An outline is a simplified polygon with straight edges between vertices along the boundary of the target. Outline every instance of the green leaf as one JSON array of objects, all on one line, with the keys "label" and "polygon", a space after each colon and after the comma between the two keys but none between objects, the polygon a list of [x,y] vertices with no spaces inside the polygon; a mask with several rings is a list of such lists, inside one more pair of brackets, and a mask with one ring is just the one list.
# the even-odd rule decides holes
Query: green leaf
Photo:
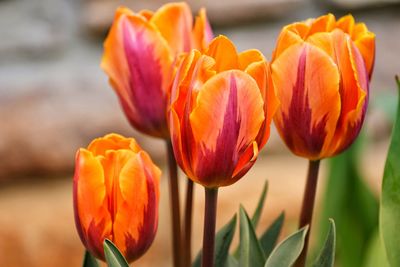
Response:
[{"label": "green leaf", "polygon": [[[387,257],[388,260],[391,266],[400,266],[400,249],[399,251],[400,237],[399,225],[400,219],[400,101],[398,105],[396,121],[393,129],[391,141],[384,170],[384,173],[382,185],[382,192],[380,210],[380,228]],[[397,84],[400,94],[400,82],[397,76],[396,77]]]},{"label": "green leaf", "polygon": [[330,223],[330,227],[326,238],[325,243],[320,253],[315,262],[312,266],[315,267],[333,267],[334,265],[335,254],[336,240],[336,230],[334,220],[330,219],[329,221]]},{"label": "green leaf", "polygon": [[239,264],[237,260],[233,256],[229,255],[225,267],[239,267]]},{"label": "green leaf", "polygon": [[305,226],[281,242],[278,246],[274,248],[264,267],[288,267],[292,266],[299,256],[303,250],[305,238],[308,230],[308,226]]},{"label": "green leaf", "polygon": [[269,182],[265,181],[262,192],[260,197],[255,211],[251,219],[252,224],[254,229],[256,229],[258,225],[260,217],[261,217],[261,213],[263,209],[268,188],[268,183]]},{"label": "green leaf", "polygon": [[[228,265],[229,250],[235,231],[237,219],[235,214],[229,222],[217,232],[216,236],[215,245],[215,267],[220,267],[233,266],[235,265]],[[201,265],[202,251],[200,251],[197,256],[192,266],[195,267],[200,267]]]},{"label": "green leaf", "polygon": [[390,267],[389,263],[388,263],[385,251],[382,243],[382,239],[380,237],[378,229],[374,234],[373,237],[370,242],[368,248],[366,255],[367,255],[364,262],[363,267]]},{"label": "green leaf", "polygon": [[106,239],[105,239],[103,243],[104,250],[106,261],[108,265],[108,267],[129,267],[128,263],[127,262],[124,257],[118,249],[110,240]]},{"label": "green leaf", "polygon": [[284,218],[285,216],[283,211],[279,216],[262,235],[260,239],[259,240],[261,244],[266,258],[268,258],[276,244],[278,238],[282,227],[283,226]]},{"label": "green leaf", "polygon": [[95,257],[90,254],[91,253],[86,250],[85,253],[83,263],[83,265],[81,266],[86,267],[99,267],[98,263],[95,258]]},{"label": "green leaf", "polygon": [[322,248],[329,226],[326,222],[329,218],[333,218],[337,227],[336,236],[336,262],[338,266],[347,267],[363,266],[364,259],[367,255],[368,244],[378,226],[379,211],[378,210],[379,205],[378,200],[364,180],[358,168],[359,164],[359,156],[366,141],[363,136],[359,136],[357,141],[345,152],[329,160],[329,172],[327,181],[323,194],[322,209],[321,207],[322,214],[319,220],[319,246]]},{"label": "green leaf", "polygon": [[240,240],[239,249],[240,253],[239,258],[239,267],[262,267],[265,262],[265,258],[264,253],[255,233],[253,226],[246,212],[242,206],[240,206]]},{"label": "green leaf", "polygon": [[[265,181],[262,192],[260,197],[256,208],[251,220],[254,230],[257,226],[259,222],[264,205],[267,193],[268,187],[268,181]],[[238,261],[239,257],[239,245],[234,251],[233,255]]]}]

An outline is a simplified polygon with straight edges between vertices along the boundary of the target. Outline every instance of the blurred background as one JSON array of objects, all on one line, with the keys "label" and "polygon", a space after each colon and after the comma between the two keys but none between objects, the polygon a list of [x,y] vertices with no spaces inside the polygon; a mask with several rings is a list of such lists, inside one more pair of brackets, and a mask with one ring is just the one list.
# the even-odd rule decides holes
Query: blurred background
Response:
[{"label": "blurred background", "polygon": [[[0,266],[15,267],[22,266],[61,267],[80,266],[84,249],[75,230],[72,208],[72,180],[75,151],[80,147],[87,146],[91,139],[112,132],[135,137],[164,171],[161,193],[159,230],[155,242],[146,255],[137,262],[135,266],[170,266],[171,249],[169,207],[163,142],[139,134],[130,127],[120,109],[116,96],[108,84],[106,75],[99,68],[103,42],[117,6],[123,4],[137,11],[144,8],[154,10],[167,1],[155,0],[134,0],[126,1],[104,0],[0,0]],[[396,105],[397,94],[393,75],[400,73],[400,0],[233,0],[227,1],[188,1],[195,13],[200,7],[205,6],[216,34],[225,34],[235,42],[239,51],[251,48],[260,49],[269,59],[280,29],[286,24],[331,12],[338,16],[352,13],[358,21],[363,21],[376,35],[377,48],[375,70],[372,78],[370,104],[361,140],[350,152],[332,161],[323,161],[318,192],[313,244],[317,245],[322,238],[319,234],[327,224],[326,217],[336,218],[339,235],[338,267],[384,266],[378,263],[381,256],[376,236],[378,199],[385,158]],[[224,225],[238,209],[240,202],[252,214],[265,180],[270,181],[267,200],[258,230],[262,231],[284,210],[286,215],[282,238],[296,229],[305,181],[307,161],[291,155],[273,129],[272,137],[254,167],[246,177],[230,187],[221,189],[217,227]],[[193,234],[193,255],[197,253],[201,243],[203,216],[203,191],[196,186]],[[182,174],[180,191],[184,192],[185,180]]]}]

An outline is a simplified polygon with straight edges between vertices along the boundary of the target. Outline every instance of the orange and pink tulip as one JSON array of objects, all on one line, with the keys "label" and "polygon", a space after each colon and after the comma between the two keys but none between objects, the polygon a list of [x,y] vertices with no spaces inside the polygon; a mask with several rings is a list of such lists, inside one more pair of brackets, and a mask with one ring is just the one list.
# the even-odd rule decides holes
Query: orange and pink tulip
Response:
[{"label": "orange and pink tulip", "polygon": [[119,8],[116,12],[113,24],[104,45],[104,53],[101,66],[108,76],[111,84],[118,96],[125,114],[132,126],[144,133],[155,137],[168,138],[169,134],[166,121],[167,104],[172,80],[180,53],[189,51],[194,48],[203,50],[212,38],[212,32],[203,8],[193,24],[192,14],[188,4],[183,3],[170,3],[163,6],[155,12],[145,10],[135,13],[124,7]]},{"label": "orange and pink tulip", "polygon": [[224,36],[220,36],[211,41],[209,48],[203,53],[195,49],[184,58],[177,72],[171,92],[171,106],[169,112],[169,122],[172,142],[176,159],[178,163],[191,180],[209,188],[213,188],[232,184],[242,177],[254,163],[260,150],[265,144],[269,136],[271,120],[278,105],[269,77],[270,73],[269,65],[258,50],[250,50],[238,53],[233,43]]},{"label": "orange and pink tulip", "polygon": [[289,149],[295,154],[312,160],[316,160],[333,156],[341,152],[351,145],[359,133],[363,123],[368,103],[369,91],[369,81],[373,70],[375,54],[375,35],[369,31],[364,23],[356,23],[351,15],[346,16],[336,20],[332,13],[324,16],[285,26],[279,36],[271,63],[272,72],[271,76],[277,96],[281,104],[274,119],[276,127]]},{"label": "orange and pink tulip", "polygon": [[76,227],[82,242],[91,253],[98,258],[104,260],[103,242],[106,238],[112,241],[119,249],[129,262],[133,261],[145,253],[152,243],[156,233],[158,221],[159,181],[161,173],[159,169],[152,161],[147,153],[141,149],[134,139],[124,137],[114,134],[93,140],[87,149],[81,148],[76,155],[76,164],[73,185],[73,201]]}]

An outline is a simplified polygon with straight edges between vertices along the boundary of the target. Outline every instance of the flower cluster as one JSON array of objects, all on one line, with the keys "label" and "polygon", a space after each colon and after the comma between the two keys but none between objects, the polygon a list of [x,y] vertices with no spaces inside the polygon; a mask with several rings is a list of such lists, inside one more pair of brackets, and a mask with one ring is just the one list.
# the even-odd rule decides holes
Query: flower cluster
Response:
[{"label": "flower cluster", "polygon": [[[215,191],[220,187],[231,185],[244,176],[254,164],[260,151],[268,141],[272,121],[289,149],[296,155],[315,161],[341,153],[352,144],[360,132],[368,105],[369,85],[375,58],[375,37],[363,23],[356,23],[351,15],[337,19],[331,14],[285,26],[280,33],[270,62],[256,49],[239,52],[228,38],[222,35],[214,38],[204,8],[194,20],[189,6],[184,3],[168,3],[155,12],[144,10],[136,13],[124,7],[117,8],[113,24],[104,45],[104,53],[101,65],[118,97],[124,112],[131,125],[143,133],[166,140],[173,147],[173,157],[190,180],[205,187],[207,204],[216,201]],[[144,254],[153,241],[157,227],[160,171],[134,139],[112,134],[94,140],[87,149],[77,151],[74,181],[74,207],[77,230],[85,247],[97,258],[105,260],[103,245],[105,239],[112,241],[130,263]],[[212,206],[206,207],[205,238],[215,233],[215,216],[210,220],[206,217],[213,212]],[[203,265],[212,263],[209,253],[213,254],[213,243],[203,246]],[[182,266],[178,259],[174,265]]]}]

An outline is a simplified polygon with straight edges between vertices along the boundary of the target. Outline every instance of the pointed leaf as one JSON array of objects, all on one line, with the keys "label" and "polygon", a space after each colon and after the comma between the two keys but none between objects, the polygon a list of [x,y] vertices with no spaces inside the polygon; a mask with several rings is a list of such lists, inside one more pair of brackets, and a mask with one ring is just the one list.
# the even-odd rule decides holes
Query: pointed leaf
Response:
[{"label": "pointed leaf", "polygon": [[[267,193],[268,187],[268,181],[265,181],[262,192],[260,197],[256,208],[251,220],[254,230],[258,225],[264,205]],[[239,245],[234,251],[233,254],[234,256],[238,261],[239,257]]]},{"label": "pointed leaf", "polygon": [[347,267],[363,266],[364,260],[368,255],[367,253],[368,245],[373,234],[378,229],[379,208],[379,204],[378,200],[367,183],[359,169],[360,165],[360,157],[366,142],[366,137],[360,135],[352,146],[343,153],[329,160],[329,172],[327,182],[324,189],[322,205],[321,209],[322,213],[319,219],[318,227],[320,235],[317,247],[322,247],[325,241],[325,237],[328,232],[329,225],[325,222],[330,218],[334,218],[336,226],[341,226],[336,229],[336,257],[335,261],[338,266]]},{"label": "pointed leaf", "polygon": [[284,240],[273,250],[264,267],[288,267],[292,266],[299,256],[303,250],[305,238],[308,230],[308,226],[302,228]]},{"label": "pointed leaf", "polygon": [[[216,236],[215,245],[215,267],[223,267],[228,266],[227,263],[228,262],[229,250],[235,231],[237,219],[235,214],[231,220],[217,232]],[[192,266],[195,267],[200,267],[201,263],[202,251],[200,251],[197,256]]]},{"label": "pointed leaf", "polygon": [[265,258],[264,253],[258,240],[256,235],[252,224],[246,212],[242,206],[240,208],[240,235],[239,254],[240,252],[239,259],[239,267],[262,267],[265,262]]},{"label": "pointed leaf", "polygon": [[90,254],[91,253],[86,250],[85,253],[83,263],[83,265],[81,266],[86,267],[99,267],[98,263],[95,258],[95,257]]},{"label": "pointed leaf", "polygon": [[[399,101],[396,121],[394,126],[390,145],[385,166],[382,187],[382,192],[380,210],[380,228],[388,261],[391,266],[400,266],[400,252],[399,248],[400,240],[400,233],[398,225],[400,220],[400,101]],[[400,93],[400,82],[398,77],[396,76],[397,85]]]},{"label": "pointed leaf", "polygon": [[276,244],[283,225],[285,214],[284,216],[284,212],[282,212],[279,216],[262,235],[260,239],[259,240],[262,246],[266,258],[268,258]]},{"label": "pointed leaf", "polygon": [[105,239],[103,243],[104,250],[106,261],[108,265],[108,267],[129,267],[128,263],[127,262],[121,253],[118,249],[110,240],[106,239]]},{"label": "pointed leaf", "polygon": [[333,267],[334,265],[335,252],[336,242],[336,230],[334,220],[330,219],[329,218],[330,226],[326,239],[325,243],[320,253],[315,262],[312,266],[315,267]]},{"label": "pointed leaf", "polygon": [[267,194],[268,186],[268,181],[265,181],[262,192],[260,197],[255,211],[251,219],[252,224],[254,229],[256,229],[258,225],[261,214],[262,211],[264,206],[265,200]]}]

